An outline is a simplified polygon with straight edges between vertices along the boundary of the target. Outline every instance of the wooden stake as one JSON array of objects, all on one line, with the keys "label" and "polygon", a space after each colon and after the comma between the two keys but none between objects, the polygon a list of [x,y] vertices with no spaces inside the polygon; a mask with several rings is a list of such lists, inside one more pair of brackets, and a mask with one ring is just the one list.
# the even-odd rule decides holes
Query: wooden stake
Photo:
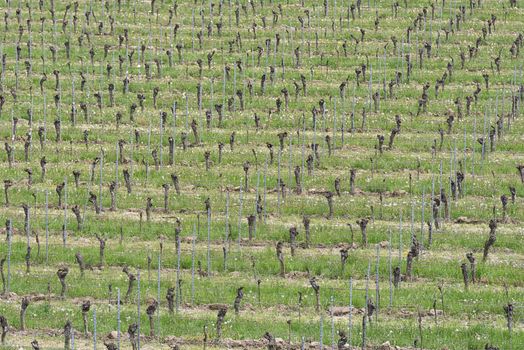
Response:
[{"label": "wooden stake", "polygon": [[392,234],[391,229],[388,228],[389,237],[388,252],[388,260],[389,280],[389,308],[393,307],[392,306],[393,298],[392,275]]},{"label": "wooden stake", "polygon": [[378,321],[378,317],[380,301],[379,277],[379,273],[380,253],[380,246],[378,243],[376,246],[376,273],[375,277],[376,289],[375,304],[376,302],[375,319],[377,321]]},{"label": "wooden stake", "polygon": [[241,250],[241,232],[242,212],[242,206],[243,202],[242,193],[242,180],[243,182],[242,178],[240,181],[239,196],[239,210],[238,229],[238,248],[240,252]]},{"label": "wooden stake", "polygon": [[197,236],[196,235],[196,225],[197,224],[193,223],[192,244],[191,265],[191,305],[194,305],[195,295],[195,249]]},{"label": "wooden stake", "polygon": [[211,252],[210,254],[211,246],[210,248],[211,242],[210,243],[211,238],[210,236],[211,234],[211,210],[209,207],[207,210],[207,275],[211,277]]},{"label": "wooden stake", "polygon": [[140,297],[141,299],[140,292],[140,270],[137,270],[137,327],[137,350],[140,350],[140,319],[141,321],[140,312],[141,312],[140,307]]},{"label": "wooden stake", "polygon": [[7,236],[8,244],[7,267],[7,284],[6,293],[10,293],[11,277],[11,262],[12,242],[12,233],[13,235],[12,228],[12,221],[11,219],[7,219],[7,223],[8,237]]},{"label": "wooden stake", "polygon": [[[181,248],[180,235],[178,235],[177,238],[177,262],[176,283],[176,291],[177,289],[176,298],[176,311],[178,314],[180,305],[181,300],[180,296],[181,292],[180,287],[180,266],[181,252]],[[208,262],[208,276],[210,276],[210,269],[209,260]],[[209,250],[208,253],[209,254]]]},{"label": "wooden stake", "polygon": [[48,265],[49,248],[48,246],[49,232],[48,221],[49,223],[48,212],[48,191],[46,188],[45,193],[45,237],[46,257],[46,265]]},{"label": "wooden stake", "polygon": [[353,302],[352,304],[353,296],[353,281],[351,276],[349,279],[349,312],[348,327],[349,329],[348,334],[348,339],[349,347],[351,350],[352,346],[352,340],[353,322],[352,318],[353,314]]}]

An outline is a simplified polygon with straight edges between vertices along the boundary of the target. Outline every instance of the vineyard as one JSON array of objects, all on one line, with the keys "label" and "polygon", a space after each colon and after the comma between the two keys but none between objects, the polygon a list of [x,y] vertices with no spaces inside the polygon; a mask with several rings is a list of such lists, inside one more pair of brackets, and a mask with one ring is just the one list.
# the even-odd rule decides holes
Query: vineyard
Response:
[{"label": "vineyard", "polygon": [[523,52],[524,10],[519,0],[422,1],[300,0],[153,0],[3,1],[0,5],[3,20],[0,24],[0,136],[4,150],[0,151],[1,209],[0,269],[2,281],[0,300],[1,347],[8,349],[379,349],[517,350],[524,349],[524,191]]}]

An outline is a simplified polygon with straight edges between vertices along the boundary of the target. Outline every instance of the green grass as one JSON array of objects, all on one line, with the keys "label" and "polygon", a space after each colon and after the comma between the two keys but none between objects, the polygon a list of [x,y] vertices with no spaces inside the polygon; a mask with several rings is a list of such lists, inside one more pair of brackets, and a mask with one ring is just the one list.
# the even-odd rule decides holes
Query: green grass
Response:
[{"label": "green grass", "polygon": [[[79,1],[76,33],[73,28],[74,4],[67,12],[65,30],[61,29],[67,2],[55,2],[56,31],[51,18],[50,3],[31,1],[31,33],[27,27],[28,7],[18,1],[0,5],[8,20],[2,23],[0,53],[7,55],[0,93],[6,99],[0,117],[0,139],[14,148],[14,163],[9,167],[6,151],[0,152],[0,179],[10,179],[9,204],[0,208],[1,220],[12,219],[14,231],[10,259],[11,293],[1,297],[0,310],[11,326],[5,348],[27,347],[32,339],[39,339],[44,348],[62,348],[61,328],[71,319],[80,348],[92,347],[92,335],[82,337],[81,303],[88,298],[96,309],[99,346],[116,327],[116,304],[108,305],[110,284],[114,301],[117,287],[124,296],[128,283],[123,267],[141,271],[141,335],[150,333],[145,309],[160,292],[159,335],[140,340],[145,348],[160,348],[179,341],[184,348],[201,348],[205,325],[208,329],[211,348],[227,348],[227,342],[215,344],[217,314],[207,306],[217,303],[229,305],[223,329],[223,339],[260,340],[266,331],[287,342],[290,319],[292,343],[319,341],[322,321],[324,346],[332,344],[330,305],[349,306],[349,279],[353,282],[352,346],[362,345],[362,316],[368,295],[379,308],[379,317],[366,326],[367,344],[407,347],[417,345],[427,349],[483,349],[486,343],[511,350],[504,305],[514,303],[512,350],[524,345],[524,246],[522,242],[524,190],[516,166],[524,163],[522,111],[511,116],[512,94],[518,96],[522,83],[522,57],[512,58],[509,50],[522,28],[523,8],[510,8],[508,2],[488,1],[470,11],[468,2],[435,3],[434,19],[429,2],[417,1],[399,6],[396,18],[389,2],[362,3],[361,15],[351,20],[348,1],[328,2],[328,17],[321,2],[252,2],[231,2],[215,3],[211,20],[209,2],[176,1],[156,1],[153,15],[150,2],[123,1],[120,10],[117,2]],[[175,231],[177,219],[181,224],[181,252],[182,306],[174,316],[168,312],[165,294],[177,281],[177,255]],[[413,263],[413,278],[390,292],[390,269],[400,266],[404,275],[412,234],[425,247]],[[443,227],[434,230],[430,246],[427,222],[432,220],[432,200],[443,188],[449,202],[449,220],[445,220],[444,205],[437,211]],[[470,251],[476,256],[478,282],[465,291],[460,266]],[[476,56],[461,65],[459,53],[473,46],[493,13],[497,16],[495,28],[481,42]],[[137,320],[137,289],[135,284],[130,302],[122,305],[122,331]],[[489,139],[489,131],[501,114],[505,118],[501,138],[496,137],[493,153],[487,142],[484,157],[478,138]],[[31,272],[27,274],[23,203],[30,205]],[[264,218],[257,219],[255,237],[249,242],[247,216],[255,212],[257,195],[261,196]],[[482,261],[483,246],[489,235],[489,220],[498,219],[497,238],[486,262]],[[465,174],[463,195],[451,200],[450,176],[455,179],[457,170]],[[340,178],[341,196],[334,196],[334,218],[327,220],[328,204],[322,193],[335,190],[335,181]],[[66,299],[59,299],[60,284],[55,271],[62,266],[69,266]],[[33,297],[26,316],[28,332],[20,332],[20,297]],[[279,277],[276,242],[283,241],[286,278]],[[320,159],[309,176],[305,160],[318,142]],[[318,313],[308,274],[319,278],[321,307]],[[453,59],[453,73],[436,97],[434,82],[442,77]],[[427,17],[406,42],[406,30],[426,7]],[[56,185],[67,180],[67,205],[59,208]],[[99,246],[95,233],[107,238],[103,269],[98,269]],[[289,248],[289,227],[298,227],[297,252],[292,258]],[[416,114],[424,83],[429,82],[427,111]],[[398,114],[403,123],[391,150],[387,146],[389,137]],[[367,228],[368,246],[364,247],[357,219],[371,217]],[[117,180],[116,211],[110,212],[109,182]],[[240,314],[235,316],[233,304],[239,286],[245,287]],[[430,41],[433,53],[419,66],[418,50]],[[515,187],[516,203],[509,201],[504,221],[501,196],[510,196],[510,187]],[[82,277],[75,259],[77,251],[92,268]],[[307,248],[302,216],[311,218],[311,246]],[[347,315],[335,318],[333,329],[349,331]],[[478,84],[483,89],[467,114],[465,97],[472,96]],[[137,94],[145,94],[144,109],[138,107],[131,121],[130,106],[138,103]],[[105,209],[97,215],[88,193],[95,193]],[[350,169],[356,169],[356,195],[350,195]],[[301,87],[301,75],[307,79],[307,92],[296,95],[294,81]],[[84,225],[78,229],[72,206],[79,205]],[[401,71],[401,82],[389,96],[388,84]],[[123,169],[131,173],[132,193],[126,193]],[[174,165],[169,164],[169,136],[175,139]],[[302,194],[297,194],[294,169],[300,166]],[[147,197],[152,197],[153,209],[149,223],[144,211]],[[342,271],[339,249],[349,247],[349,257]],[[195,143],[190,124],[195,119],[202,142]],[[355,69],[367,64],[366,76],[356,83]],[[168,206],[165,212],[162,184],[170,184]],[[205,272],[210,254],[211,277],[198,274],[198,261]],[[160,241],[163,246],[159,291],[157,277]],[[179,176],[181,194],[175,193],[170,174]],[[289,133],[280,157],[278,133]],[[377,152],[377,135],[385,135],[384,153]],[[369,92],[380,94],[380,107],[375,111]],[[25,162],[24,142],[30,133],[33,142]],[[103,153],[103,166],[97,165],[90,179],[92,161]],[[244,183],[243,163],[250,162],[247,192]],[[466,6],[465,19],[455,26],[460,6]],[[405,55],[409,54],[414,67],[407,78]],[[40,159],[47,157],[46,177],[41,179]],[[205,199],[211,202],[209,241]],[[455,117],[450,134],[445,123],[451,110]],[[287,189],[285,198],[278,192],[279,174]],[[61,139],[57,141],[53,121],[61,121]],[[45,128],[46,145],[40,148],[39,127]],[[360,39],[360,27],[366,31],[365,40],[357,45],[350,35]],[[0,246],[0,258],[8,255],[7,238]],[[221,126],[214,104],[224,104]],[[60,70],[60,89],[55,89],[54,69]],[[114,105],[110,107],[108,86],[114,84]],[[197,84],[202,86],[202,108],[197,104]],[[33,170],[33,185],[28,186],[26,167]],[[152,150],[157,150],[161,165],[156,170]],[[75,187],[73,171],[81,171],[79,187]],[[274,160],[270,164],[267,143],[273,144]],[[210,151],[210,170],[205,171],[205,152]],[[187,133],[188,149],[182,150],[182,132]],[[39,85],[44,71],[48,77],[42,93]],[[241,110],[237,91],[243,92],[245,109]],[[124,140],[123,154],[117,156],[118,140]],[[213,111],[209,129],[206,125],[206,110]],[[451,16],[455,30],[445,38]],[[130,81],[128,93],[122,91],[126,74]],[[435,302],[439,313],[436,319],[429,313]],[[102,109],[97,108],[96,92],[102,94]],[[458,97],[462,104],[462,119],[454,102]],[[297,66],[294,50],[299,47],[301,64]],[[12,131],[13,117],[19,118],[15,136]],[[70,113],[73,101],[77,110],[74,123]],[[130,42],[118,45],[126,30]],[[166,123],[161,130],[161,112],[167,112]],[[333,152],[328,154],[327,134],[331,137]],[[284,104],[284,87],[290,95],[287,108]],[[493,61],[501,53],[500,73]],[[319,100],[325,100],[326,112],[320,113]],[[57,47],[56,62],[52,61],[51,46]],[[348,78],[343,97],[338,86]],[[70,41],[70,58],[66,54],[64,41]],[[489,90],[484,86],[484,73],[489,74]],[[195,270],[194,295],[192,299],[192,266]],[[283,102],[280,114],[276,110],[277,97]],[[260,86],[263,73],[267,77],[264,92]],[[377,302],[375,280],[379,281],[380,298]],[[176,44],[182,44],[182,61],[178,56]],[[193,227],[197,229],[194,252],[192,244]],[[438,286],[442,286],[445,302],[442,306]],[[109,16],[114,19],[114,32],[110,34]],[[207,66],[207,55],[214,51],[213,62]],[[79,104],[88,105],[87,120]],[[153,88],[160,89],[154,107]],[[218,143],[225,145],[219,162]],[[231,68],[228,80],[224,76],[224,66]],[[255,129],[255,113],[260,119],[260,129]],[[278,52],[274,52],[277,33],[280,37]],[[26,74],[25,61],[31,62],[31,72]],[[227,109],[230,97],[234,97],[233,110]],[[234,15],[238,5],[240,14],[238,26]],[[21,49],[18,63],[15,56],[18,42]],[[129,347],[128,337],[123,337],[122,348]],[[271,39],[271,52],[266,51],[266,39]],[[65,247],[62,241],[64,223],[67,236]],[[162,73],[158,75],[155,60],[160,61]],[[151,77],[146,77],[145,64],[150,65]],[[84,130],[89,130],[87,147],[84,143]],[[422,340],[417,319],[421,311]],[[298,293],[303,295],[299,318]],[[441,149],[439,128],[445,130]],[[49,253],[46,260],[46,221]],[[80,72],[87,78],[83,91]],[[258,65],[258,46],[264,49]],[[180,25],[175,39],[172,25]],[[166,52],[173,51],[171,67]],[[228,142],[235,132],[234,149]],[[391,36],[398,38],[395,52]],[[32,42],[30,59],[26,42]],[[94,12],[87,24],[85,13]],[[215,24],[223,22],[220,35]],[[118,127],[115,115],[123,115]],[[93,64],[88,50],[94,48]],[[37,254],[36,233],[41,245]],[[298,16],[307,24],[302,29]],[[312,108],[319,111],[313,120]]]}]

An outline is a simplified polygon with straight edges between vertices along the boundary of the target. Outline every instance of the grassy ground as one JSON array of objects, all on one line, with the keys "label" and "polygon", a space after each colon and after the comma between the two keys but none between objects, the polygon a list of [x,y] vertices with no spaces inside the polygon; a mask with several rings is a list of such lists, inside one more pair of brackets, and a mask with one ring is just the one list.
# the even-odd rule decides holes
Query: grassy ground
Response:
[{"label": "grassy ground", "polygon": [[[520,349],[524,344],[524,251],[522,223],[524,189],[516,167],[524,162],[524,126],[520,110],[512,111],[512,99],[522,87],[522,56],[512,57],[509,50],[523,27],[523,10],[506,2],[486,1],[470,10],[468,2],[402,2],[395,17],[392,2],[363,3],[352,20],[348,1],[329,2],[326,17],[322,2],[252,2],[216,2],[210,15],[210,3],[155,1],[153,15],[150,2],[79,1],[76,14],[74,4],[55,2],[56,27],[52,20],[52,3],[31,1],[0,4],[8,26],[2,25],[0,53],[7,56],[1,87],[5,100],[0,117],[0,139],[14,149],[11,166],[6,152],[0,153],[0,179],[11,180],[9,203],[0,209],[1,220],[13,219],[9,290],[0,298],[0,310],[11,326],[4,346],[28,348],[35,338],[43,348],[63,348],[62,328],[68,319],[73,323],[76,349],[117,341],[107,336],[117,330],[117,289],[125,296],[129,280],[122,267],[141,274],[139,299],[136,282],[127,303],[121,305],[122,348],[130,348],[127,327],[137,321],[140,304],[141,348],[202,348],[205,328],[208,334],[208,348],[261,347],[265,331],[298,347],[302,340],[311,347],[330,346],[340,330],[346,332],[352,346],[362,346],[362,320],[368,298],[379,308],[364,332],[367,346],[390,345],[431,349],[482,349],[489,343],[501,349]],[[477,281],[465,289],[460,266],[471,251],[477,259]],[[435,229],[431,204],[442,188],[449,203],[448,219],[442,204],[437,215],[442,227]],[[181,279],[179,312],[168,312],[165,293]],[[248,239],[247,215],[255,213],[258,194],[264,207],[252,240]],[[482,261],[484,242],[489,238],[489,219],[497,220],[496,241],[486,261]],[[420,255],[413,260],[413,278],[404,277],[413,236],[421,243]],[[30,272],[26,271],[27,238],[24,226],[23,203],[30,205]],[[221,341],[216,341],[217,304],[228,305]],[[329,219],[325,191],[335,192],[335,180],[340,179],[341,196],[335,196],[333,218]],[[152,338],[146,309],[160,294],[160,305],[154,318],[156,333]],[[450,178],[456,181],[458,170],[464,174],[463,194],[452,200]],[[66,297],[61,299],[57,268],[69,266]],[[417,105],[424,83],[429,82],[427,110],[417,115]],[[491,152],[488,132],[500,115],[504,120],[500,137],[496,134]],[[284,241],[285,276],[280,278],[275,246]],[[91,300],[88,335],[84,335],[81,307],[84,300]],[[312,174],[308,174],[306,158],[313,153],[311,143],[319,143],[319,155]],[[400,265],[403,278],[399,288],[390,287],[390,270]],[[26,316],[26,330],[21,330],[20,305],[23,295],[31,299]],[[386,146],[398,114],[403,123],[391,149]],[[364,246],[357,220],[368,216],[368,246]],[[320,310],[316,310],[316,298],[307,276],[315,276],[320,286]],[[434,86],[446,71],[450,61],[454,69],[437,96]],[[177,275],[176,220],[181,224],[180,271]],[[289,227],[298,227],[297,250],[291,257]],[[237,287],[245,287],[239,315],[233,308]],[[99,244],[96,233],[107,239],[103,264],[99,267]],[[116,210],[111,212],[110,181],[117,181]],[[90,267],[82,277],[74,255],[78,252]],[[473,95],[478,83],[481,90],[468,115],[465,98]],[[303,215],[311,218],[310,246],[306,245]],[[104,208],[99,215],[88,200],[91,191]],[[514,308],[511,334],[504,308],[510,302]],[[390,96],[388,85],[398,70],[403,75]],[[495,26],[482,40],[482,29],[495,14]],[[175,139],[174,164],[169,164],[169,136]],[[367,64],[366,76],[356,83],[355,69]],[[425,42],[432,43],[431,56],[418,57]],[[350,194],[350,169],[356,169],[355,194]],[[131,174],[132,192],[126,191],[123,169]],[[153,200],[151,219],[147,222],[145,210],[148,196]],[[481,37],[477,55],[469,59],[468,50]],[[298,195],[294,169],[299,166],[302,192]],[[295,96],[295,83],[301,87],[304,75],[308,90]],[[83,223],[80,228],[71,209],[79,206]],[[201,140],[194,142],[191,121],[195,119]],[[209,197],[212,217],[208,226],[204,201]],[[385,137],[383,154],[377,150],[377,134]],[[350,248],[344,269],[340,256],[341,248]],[[66,182],[60,207],[56,185]],[[176,193],[170,174],[177,174],[181,193]],[[9,255],[7,239],[0,247],[0,258]],[[224,104],[221,126],[214,104]],[[46,177],[41,177],[40,159],[46,156]],[[114,103],[111,107],[107,85],[114,84]],[[409,54],[413,69],[408,79],[405,56]],[[288,132],[280,154],[278,133]],[[25,161],[24,145],[30,133],[32,141]],[[369,92],[381,95],[376,110]],[[91,179],[91,163],[103,154],[103,163],[97,162]],[[460,6],[465,6],[465,17],[456,24]],[[166,211],[163,184],[170,184]],[[348,316],[351,277],[353,314]],[[449,134],[446,121],[450,113],[455,117]],[[510,198],[504,215],[500,196]],[[55,133],[54,121],[61,121],[61,137]],[[182,149],[182,133],[187,133],[188,149]],[[278,190],[280,181],[286,184],[285,199]],[[79,186],[75,186],[73,171],[80,171]],[[245,189],[244,162],[250,162]],[[206,127],[206,110],[212,110],[210,125]],[[446,40],[450,18],[454,20],[452,32]],[[209,151],[209,170],[205,170],[205,151]],[[289,102],[285,108],[283,88],[288,90]],[[138,106],[132,120],[129,111],[133,103]],[[32,169],[33,183],[28,184],[27,169]],[[515,187],[516,201],[511,202],[510,187]],[[198,104],[198,83],[202,89],[201,108]],[[145,95],[143,111],[136,95]],[[325,100],[325,114],[320,112],[319,100]],[[267,78],[264,92],[260,86],[263,73]],[[97,338],[92,336],[95,309]],[[465,65],[461,67],[460,52],[466,52]],[[415,27],[407,44],[407,27]],[[434,227],[430,246],[428,222]],[[273,163],[266,143],[273,144]],[[54,70],[61,72],[57,89]],[[489,89],[485,85],[483,74],[489,74]],[[126,75],[129,80],[128,92],[123,92]],[[153,150],[161,163],[156,170]],[[420,28],[412,24],[420,13]],[[243,111],[236,91],[243,94]],[[165,125],[161,125],[161,112],[166,112]],[[224,66],[229,68],[229,78],[224,79]],[[500,72],[494,61],[500,53]],[[461,100],[461,119],[455,100]],[[330,310],[346,310],[332,317]],[[166,50],[173,52],[171,67]],[[215,51],[210,67],[206,58]],[[159,88],[154,106],[153,88]],[[225,145],[219,160],[219,142]],[[99,109],[95,92],[102,96]],[[486,140],[484,152],[478,137]],[[275,53],[276,34],[281,40]],[[86,118],[80,104],[88,106]],[[15,135],[12,118],[18,119]],[[43,73],[48,77],[40,90]],[[346,80],[345,93],[338,88]],[[234,148],[228,145],[234,132]],[[125,141],[119,154],[118,141]],[[181,45],[181,60],[175,45]],[[258,46],[263,50],[258,64]],[[299,65],[294,51],[299,47]],[[391,39],[398,38],[396,51]],[[57,48],[54,62],[51,47]],[[234,98],[229,111],[227,99]],[[283,103],[278,113],[277,98]],[[261,118],[257,129],[254,116]]]}]

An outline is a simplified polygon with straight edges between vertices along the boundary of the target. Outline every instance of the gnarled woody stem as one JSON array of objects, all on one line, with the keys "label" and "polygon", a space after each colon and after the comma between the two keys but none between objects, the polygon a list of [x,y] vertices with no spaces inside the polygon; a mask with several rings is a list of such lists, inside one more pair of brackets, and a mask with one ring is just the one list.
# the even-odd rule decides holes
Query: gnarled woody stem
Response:
[{"label": "gnarled woody stem", "polygon": [[346,248],[340,250],[341,266],[342,274],[344,273],[345,267],[348,257],[348,249]]},{"label": "gnarled woody stem", "polygon": [[506,317],[508,330],[511,332],[513,328],[513,312],[514,314],[513,307],[514,309],[513,304],[509,303],[503,307]]},{"label": "gnarled woody stem", "polygon": [[123,270],[123,272],[127,274],[128,278],[128,288],[124,299],[125,303],[127,303],[132,293],[133,287],[133,285],[136,280],[136,276],[128,271],[127,267],[126,266]]},{"label": "gnarled woody stem", "polygon": [[111,198],[111,202],[110,211],[115,211],[116,209],[116,183],[115,181],[111,181],[109,188]]},{"label": "gnarled woody stem", "polygon": [[65,297],[66,288],[67,288],[65,281],[65,279],[69,271],[67,267],[62,267],[64,268],[59,268],[57,272],[57,275],[60,281],[61,285],[61,290],[60,297],[63,298]]},{"label": "gnarled woody stem", "polygon": [[199,143],[199,139],[198,126],[197,122],[193,119],[191,123],[191,128],[193,133],[194,139],[194,144],[198,144]]},{"label": "gnarled woody stem", "polygon": [[306,239],[306,247],[309,248],[310,242],[310,220],[308,216],[303,216],[303,220],[302,220],[304,227]]},{"label": "gnarled woody stem", "polygon": [[10,169],[12,167],[13,159],[13,149],[6,141],[5,144],[5,149],[7,154],[7,158],[9,166]]},{"label": "gnarled woody stem", "polygon": [[25,259],[26,263],[26,273],[29,274],[30,272],[31,262],[30,257],[31,259],[31,247],[28,245],[27,247]]},{"label": "gnarled woody stem", "polygon": [[518,171],[520,176],[521,183],[524,184],[524,165],[518,165],[517,168]]},{"label": "gnarled woody stem", "polygon": [[217,318],[216,330],[217,332],[217,338],[220,340],[222,336],[222,325],[224,321],[225,316],[227,312],[227,308],[222,308],[218,311]]},{"label": "gnarled woody stem", "polygon": [[297,194],[301,194],[302,193],[301,178],[300,180],[301,174],[301,170],[300,166],[296,166],[294,172],[295,179],[296,185],[296,192]]},{"label": "gnarled woody stem", "polygon": [[8,190],[12,185],[13,184],[11,180],[4,180],[4,189],[5,201],[5,205],[7,206],[9,205],[9,201]]},{"label": "gnarled woody stem", "polygon": [[26,310],[29,305],[30,301],[28,297],[23,297],[21,302],[20,319],[20,327],[23,332],[26,328],[26,325],[25,320]]},{"label": "gnarled woody stem", "polygon": [[256,220],[256,216],[254,215],[250,215],[247,217],[248,225],[248,236],[250,241],[252,240],[255,227]]},{"label": "gnarled woody stem", "polygon": [[472,283],[476,283],[476,262],[472,252],[468,253],[465,255],[470,263],[471,277],[470,279]]},{"label": "gnarled woody stem", "polygon": [[46,156],[42,157],[40,161],[41,171],[41,181],[43,182],[45,177],[46,171],[46,167],[47,161],[45,157]]},{"label": "gnarled woody stem", "polygon": [[210,167],[210,153],[209,151],[205,151],[204,154],[205,161],[205,165],[206,171],[209,171]]},{"label": "gnarled woody stem", "polygon": [[153,205],[152,204],[152,200],[149,196],[146,200],[146,220],[149,222],[151,218],[151,210]]},{"label": "gnarled woody stem", "polygon": [[64,349],[66,350],[70,350],[70,342],[71,338],[72,326],[71,321],[67,320],[66,324],[64,326],[64,333],[63,331],[64,337]]},{"label": "gnarled woody stem", "polygon": [[248,177],[248,172],[250,167],[250,163],[248,162],[244,162],[243,165],[243,170],[245,175],[244,180],[244,188],[247,193],[248,191],[248,182],[249,184]]},{"label": "gnarled woody stem", "polygon": [[171,173],[171,178],[176,191],[177,195],[180,195],[180,191],[179,178],[174,172],[172,175]]},{"label": "gnarled woody stem", "polygon": [[6,290],[6,281],[4,271],[4,266],[6,259],[7,258],[2,258],[0,261],[0,273],[2,281],[3,288],[1,292],[5,294]]},{"label": "gnarled woody stem", "polygon": [[129,171],[126,169],[124,169],[123,172],[125,184],[128,194],[131,194],[132,191],[131,182]]},{"label": "gnarled woody stem", "polygon": [[8,321],[7,320],[4,316],[0,316],[0,325],[2,329],[1,340],[1,344],[4,345],[5,345],[5,339],[9,329]]},{"label": "gnarled woody stem", "polygon": [[350,172],[350,194],[353,195],[355,194],[355,183],[356,171],[355,169],[351,169]]},{"label": "gnarled woody stem", "polygon": [[297,228],[293,226],[289,229],[290,243],[291,251],[291,255],[293,256],[295,255],[296,243],[296,237],[298,234]]},{"label": "gnarled woody stem", "polygon": [[169,149],[169,165],[173,165],[174,163],[174,141],[173,137],[170,136],[168,139]]},{"label": "gnarled woody stem", "polygon": [[61,208],[62,206],[62,192],[65,186],[65,182],[63,182],[56,186],[56,192],[58,196],[58,207]]},{"label": "gnarled woody stem", "polygon": [[79,185],[79,180],[81,173],[78,171],[73,171],[74,178],[75,184],[76,189],[78,189]]},{"label": "gnarled woody stem", "polygon": [[367,225],[369,221],[367,218],[362,218],[364,219],[357,220],[356,222],[359,226],[361,230],[363,246],[366,247],[367,247],[368,242],[367,237]]},{"label": "gnarled woody stem", "polygon": [[285,277],[285,271],[284,258],[282,248],[283,250],[283,243],[279,241],[276,246],[276,251],[277,257],[279,261],[280,265],[280,275],[281,277]]},{"label": "gnarled woody stem", "polygon": [[139,334],[137,334],[138,330],[138,326],[136,323],[132,323],[134,324],[129,325],[128,329],[128,333],[131,345],[133,350],[136,350],[138,346],[138,340]]},{"label": "gnarled woody stem", "polygon": [[173,313],[174,311],[174,302],[175,292],[175,288],[171,287],[167,289],[166,299],[168,303],[168,309],[170,313]]},{"label": "gnarled woody stem", "polygon": [[338,196],[340,197],[341,196],[340,189],[340,180],[341,182],[340,178],[337,177],[334,182],[335,191],[337,195]]},{"label": "gnarled woody stem", "polygon": [[84,260],[82,255],[80,254],[82,253],[77,252],[75,255],[76,260],[79,266],[81,274],[81,278],[82,277],[84,276],[85,266]]},{"label": "gnarled woody stem", "polygon": [[89,300],[87,300],[82,303],[82,314],[84,331],[84,335],[87,336],[88,334],[88,313],[90,309],[91,304]]},{"label": "gnarled woody stem", "polygon": [[93,192],[89,192],[89,202],[93,204],[95,211],[96,214],[100,214],[100,208],[98,204],[97,203],[97,197]]},{"label": "gnarled woody stem", "polygon": [[468,290],[469,276],[467,265],[466,263],[462,263],[461,266],[461,270],[463,278],[463,280],[466,292]]},{"label": "gnarled woody stem", "polygon": [[240,304],[242,300],[244,295],[243,292],[243,287],[241,287],[237,289],[237,295],[234,302],[234,309],[237,316],[240,310]]},{"label": "gnarled woody stem", "polygon": [[163,184],[162,187],[163,187],[164,197],[164,211],[167,212],[168,212],[168,210],[169,204],[168,206],[169,200],[169,184]]},{"label": "gnarled woody stem", "polygon": [[412,278],[413,253],[411,251],[407,253],[406,271],[406,279],[411,280]]},{"label": "gnarled woody stem", "polygon": [[33,175],[32,169],[27,168],[26,170],[25,168],[25,171],[28,175],[28,185],[29,189],[31,187],[33,182],[32,177],[32,173]]},{"label": "gnarled woody stem", "polygon": [[96,237],[99,242],[99,262],[100,266],[103,266],[104,262],[104,254],[106,242],[106,240],[98,235],[97,233],[96,236]]},{"label": "gnarled woody stem", "polygon": [[487,258],[489,253],[489,250],[496,240],[496,232],[497,224],[495,220],[491,219],[489,224],[490,232],[488,240],[485,242],[484,246],[483,257],[483,261],[486,261]]},{"label": "gnarled woody stem", "polygon": [[329,213],[327,217],[328,219],[332,219],[333,217],[334,212],[333,205],[333,194],[331,191],[327,191],[324,195],[326,197],[329,209]]},{"label": "gnarled woody stem", "polygon": [[155,300],[154,299],[148,307],[147,306],[146,313],[147,315],[149,320],[150,332],[150,336],[154,338],[155,334],[154,328],[155,330],[154,323],[154,315],[156,311],[158,306],[158,302]]},{"label": "gnarled woody stem", "polygon": [[310,284],[313,289],[315,293],[316,299],[316,311],[319,312],[320,308],[320,295],[319,291],[320,287],[317,283],[315,277],[311,277],[309,280]]},{"label": "gnarled woody stem", "polygon": [[399,284],[401,280],[401,274],[400,267],[396,266],[393,272],[394,279],[393,282],[395,288],[398,288]]}]

